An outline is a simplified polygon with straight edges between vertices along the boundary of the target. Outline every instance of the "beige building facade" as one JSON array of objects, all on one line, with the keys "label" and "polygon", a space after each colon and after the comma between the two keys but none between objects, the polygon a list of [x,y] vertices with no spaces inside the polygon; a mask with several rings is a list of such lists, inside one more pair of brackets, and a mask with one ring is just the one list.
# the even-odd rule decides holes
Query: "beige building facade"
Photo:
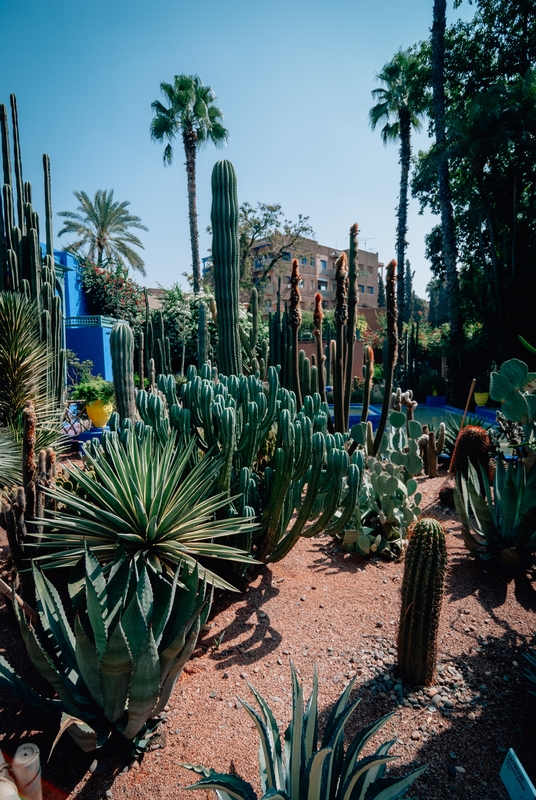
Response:
[{"label": "beige building facade", "polygon": [[[292,258],[298,257],[302,279],[300,284],[301,298],[301,306],[303,310],[313,310],[315,294],[321,292],[324,310],[335,308],[336,289],[334,265],[342,251],[320,244],[314,240],[304,239],[300,241],[299,252],[286,251],[283,258],[272,272],[265,296],[264,312],[276,309],[278,277],[281,276],[281,300],[287,299],[288,293]],[[360,308],[378,308],[378,270],[383,268],[383,263],[379,262],[377,253],[359,249],[358,254],[359,273],[358,280],[359,299],[358,304]],[[258,255],[253,273],[253,280],[263,272],[262,243],[259,243],[256,248]]]}]

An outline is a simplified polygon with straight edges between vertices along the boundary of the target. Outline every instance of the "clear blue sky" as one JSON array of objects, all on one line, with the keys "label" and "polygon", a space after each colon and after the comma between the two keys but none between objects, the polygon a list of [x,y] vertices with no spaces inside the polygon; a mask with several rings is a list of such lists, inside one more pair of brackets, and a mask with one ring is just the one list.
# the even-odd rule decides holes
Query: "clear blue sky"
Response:
[{"label": "clear blue sky", "polygon": [[[181,73],[197,74],[215,90],[230,133],[230,142],[222,151],[208,146],[198,157],[198,208],[202,255],[211,244],[205,231],[210,215],[210,172],[216,159],[230,158],[237,170],[239,201],[281,203],[288,219],[307,214],[320,243],[344,248],[351,223],[360,223],[360,242],[386,262],[394,256],[399,173],[397,145],[382,146],[379,133],[370,131],[368,117],[376,74],[395,52],[429,36],[433,0],[268,0],[196,0],[93,0],[83,3],[78,0],[0,0],[0,101],[8,104],[11,91],[18,97],[24,178],[33,182],[35,207],[43,213],[41,157],[45,151],[51,156],[54,211],[75,210],[74,190],[114,189],[116,200],[130,200],[132,213],[140,216],[150,232],[141,232],[149,286],[183,283],[182,273],[191,269],[184,158],[179,139],[173,166],[163,167],[161,146],[150,141],[151,102],[160,97],[159,83]],[[431,215],[419,216],[416,201],[410,202],[408,256],[416,273],[415,287],[422,296],[430,275],[424,255],[424,236],[434,223]],[[449,16],[471,13],[466,2],[460,11],[449,10]],[[414,138],[414,148],[426,146],[426,135]],[[55,241],[58,248],[69,241],[65,236]],[[60,230],[61,220],[55,217],[55,232]]]}]

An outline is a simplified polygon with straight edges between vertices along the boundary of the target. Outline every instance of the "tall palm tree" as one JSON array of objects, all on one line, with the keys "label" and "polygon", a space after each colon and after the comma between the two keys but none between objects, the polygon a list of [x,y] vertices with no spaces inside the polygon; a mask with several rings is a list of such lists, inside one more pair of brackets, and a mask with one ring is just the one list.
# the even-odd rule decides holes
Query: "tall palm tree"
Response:
[{"label": "tall palm tree", "polygon": [[449,376],[453,387],[460,383],[453,379],[461,365],[459,361],[462,351],[463,328],[457,267],[457,253],[456,234],[450,183],[450,173],[446,140],[445,66],[446,0],[434,0],[433,7],[432,44],[432,79],[434,128],[438,167],[438,190],[441,219],[442,251],[446,269],[446,281],[448,293],[451,349],[448,366]]},{"label": "tall palm tree", "polygon": [[369,121],[373,130],[380,124],[384,123],[381,133],[384,144],[399,140],[399,161],[401,169],[396,242],[398,269],[397,274],[398,323],[401,334],[404,317],[404,282],[407,223],[409,170],[411,157],[411,130],[420,130],[422,117],[426,107],[426,78],[422,64],[417,54],[410,50],[399,50],[390,62],[384,65],[380,73],[376,75],[376,79],[385,85],[380,88],[372,90],[371,94],[378,102],[369,111]]},{"label": "tall palm tree", "polygon": [[151,106],[156,113],[151,124],[151,136],[154,141],[168,140],[163,155],[164,164],[171,164],[173,159],[173,142],[177,134],[181,133],[186,159],[189,218],[192,259],[194,292],[198,293],[201,288],[201,275],[196,204],[196,157],[198,148],[209,142],[221,147],[228,139],[228,130],[222,125],[223,113],[216,103],[217,99],[211,87],[204,85],[197,75],[176,75],[172,84],[161,82],[160,87],[169,104],[168,108],[159,101],[154,101]]},{"label": "tall palm tree", "polygon": [[144,249],[144,245],[128,228],[136,228],[147,231],[140,218],[130,213],[126,208],[131,204],[127,201],[121,202],[113,200],[113,191],[97,190],[93,202],[84,191],[73,191],[79,205],[76,212],[65,211],[58,214],[67,220],[58,235],[72,233],[80,238],[65,249],[76,254],[86,247],[88,257],[102,264],[104,259],[120,259],[124,261],[145,276],[144,262],[138,253],[132,249],[131,245]]}]

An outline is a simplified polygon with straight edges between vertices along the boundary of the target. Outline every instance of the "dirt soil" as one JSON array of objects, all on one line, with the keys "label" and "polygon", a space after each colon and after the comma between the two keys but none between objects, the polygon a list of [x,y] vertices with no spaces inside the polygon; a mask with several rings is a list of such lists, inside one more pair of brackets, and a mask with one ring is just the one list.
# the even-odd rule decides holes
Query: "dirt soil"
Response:
[{"label": "dirt soil", "polygon": [[[420,480],[424,512],[446,523],[449,563],[440,627],[437,678],[433,687],[416,691],[397,684],[396,645],[403,563],[368,560],[336,551],[329,536],[301,541],[283,561],[264,570],[242,595],[221,597],[215,604],[196,651],[175,689],[160,727],[161,735],[139,764],[123,753],[82,754],[67,734],[62,737],[47,764],[46,759],[58,729],[58,721],[20,703],[0,689],[0,747],[11,757],[20,743],[33,740],[43,752],[44,800],[75,798],[86,800],[143,798],[148,800],[200,798],[199,792],[179,790],[195,777],[180,767],[181,762],[199,763],[226,772],[235,771],[258,788],[258,737],[237,696],[252,702],[248,681],[268,700],[278,720],[286,727],[291,715],[290,661],[296,666],[308,697],[315,663],[320,677],[319,704],[324,716],[351,677],[357,676],[353,695],[363,698],[347,728],[348,738],[358,729],[389,712],[395,713],[374,739],[374,749],[385,740],[396,739],[391,752],[400,758],[391,771],[406,773],[411,766],[429,764],[428,770],[412,787],[415,798],[441,800],[456,794],[459,799],[508,798],[498,774],[508,749],[513,747],[532,780],[536,783],[536,750],[534,746],[536,699],[527,692],[522,651],[535,635],[536,576],[510,578],[470,559],[464,547],[456,514],[438,504],[437,494],[446,477]],[[15,622],[0,600],[0,651],[36,688],[47,687],[30,665]]]}]

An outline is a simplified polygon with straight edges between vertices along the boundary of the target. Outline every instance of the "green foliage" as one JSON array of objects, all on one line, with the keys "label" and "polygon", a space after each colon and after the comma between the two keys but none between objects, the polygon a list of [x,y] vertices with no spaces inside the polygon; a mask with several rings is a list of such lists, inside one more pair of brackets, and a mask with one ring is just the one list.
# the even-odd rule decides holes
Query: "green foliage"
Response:
[{"label": "green foliage", "polygon": [[456,508],[462,523],[464,541],[470,552],[487,560],[499,557],[506,566],[514,566],[520,562],[530,563],[536,548],[536,468],[528,470],[521,460],[510,461],[506,468],[502,458],[498,458],[492,493],[487,472],[480,466],[479,472],[469,465],[469,478],[465,479],[462,473],[458,475],[455,493]]},{"label": "green foliage", "polygon": [[[385,777],[386,767],[395,757],[387,755],[394,741],[383,743],[373,755],[362,757],[363,750],[372,737],[392,717],[391,713],[355,733],[345,752],[344,745],[345,726],[361,700],[349,701],[355,679],[349,683],[331,710],[323,737],[319,741],[318,680],[315,668],[312,693],[304,708],[303,688],[292,665],[293,712],[291,722],[284,735],[285,745],[284,754],[281,744],[281,736],[274,714],[263,697],[251,685],[250,687],[261,713],[246,702],[241,701],[260,737],[259,770],[263,800],[372,800],[399,799],[426,768],[421,767],[402,777]],[[258,800],[252,785],[235,774],[225,774],[197,765],[182,763],[183,767],[201,776],[201,780],[189,788],[216,791],[219,796],[239,800]]]},{"label": "green foliage", "polygon": [[105,574],[91,549],[85,544],[82,556],[70,578],[69,592],[73,613],[68,613],[56,588],[37,567],[33,566],[39,622],[31,626],[16,603],[14,607],[29,656],[35,666],[52,687],[59,699],[51,700],[36,693],[23,682],[4,658],[0,655],[0,685],[10,690],[23,701],[74,719],[68,730],[84,749],[94,749],[103,745],[112,733],[119,733],[128,740],[142,741],[152,718],[159,714],[167,703],[174,685],[192,652],[211,605],[211,594],[199,580],[197,570],[177,569],[171,582],[143,559],[127,560],[121,548],[117,549],[111,569]]},{"label": "green foliage", "polygon": [[251,519],[246,517],[220,519],[216,513],[228,503],[227,493],[218,491],[218,476],[222,467],[221,456],[208,456],[195,463],[194,442],[185,443],[168,432],[164,447],[158,445],[152,430],[140,423],[135,432],[127,427],[120,438],[116,432],[104,436],[104,449],[96,443],[86,449],[85,458],[89,471],[66,465],[65,470],[72,482],[84,491],[84,497],[60,487],[47,493],[58,503],[58,510],[44,522],[47,554],[37,557],[47,567],[72,567],[79,559],[86,540],[102,563],[112,562],[118,545],[123,547],[129,559],[142,559],[154,568],[168,574],[183,564],[190,569],[198,568],[200,577],[209,582],[233,590],[232,586],[207,567],[198,563],[198,559],[234,560],[251,564],[251,558],[242,550],[216,541],[236,537],[245,539],[253,527]]},{"label": "green foliage", "polygon": [[71,398],[74,400],[83,400],[87,404],[99,401],[105,404],[113,401],[114,395],[114,387],[113,383],[106,381],[100,376],[94,377],[90,376],[74,386],[71,391]]},{"label": "green foliage", "polygon": [[113,199],[114,190],[97,190],[92,201],[85,191],[73,191],[79,205],[76,212],[64,211],[57,215],[67,220],[58,235],[73,234],[78,238],[65,248],[76,255],[85,249],[87,257],[101,266],[105,259],[112,263],[125,261],[145,276],[144,261],[131,246],[143,249],[143,243],[129,228],[135,228],[147,231],[148,229],[141,223],[141,219],[128,211],[129,201],[118,202]]},{"label": "green foliage", "polygon": [[412,685],[428,685],[433,682],[437,655],[437,637],[447,564],[447,554],[444,531],[440,521],[424,517],[416,525],[411,535],[405,557],[399,630],[398,637],[398,665],[400,674],[403,680]]},{"label": "green foliage", "polygon": [[459,433],[462,428],[462,422],[464,427],[471,426],[481,428],[487,431],[491,429],[492,425],[477,414],[467,414],[464,420],[462,414],[447,413],[445,417],[445,449],[451,454]]},{"label": "green foliage", "polygon": [[523,426],[526,440],[530,442],[536,437],[536,374],[529,371],[526,363],[517,359],[512,359],[503,363],[499,372],[491,372],[490,393],[491,399],[501,403],[501,411],[507,419]]},{"label": "green foliage", "polygon": [[120,259],[106,259],[100,265],[88,257],[79,257],[79,271],[80,279],[86,295],[90,314],[108,316],[127,321],[133,328],[138,329],[143,319],[144,307],[144,290],[128,275],[128,269]]}]

